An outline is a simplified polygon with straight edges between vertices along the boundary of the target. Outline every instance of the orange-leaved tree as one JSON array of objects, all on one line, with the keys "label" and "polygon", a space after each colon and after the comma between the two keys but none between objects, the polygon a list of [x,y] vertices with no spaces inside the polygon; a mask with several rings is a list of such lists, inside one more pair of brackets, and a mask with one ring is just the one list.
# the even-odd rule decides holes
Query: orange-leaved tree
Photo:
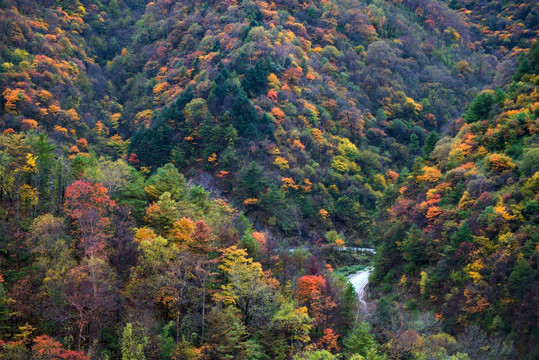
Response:
[{"label": "orange-leaved tree", "polygon": [[298,279],[295,297],[301,305],[306,305],[312,318],[314,319],[314,324],[320,329],[324,329],[327,327],[331,313],[336,308],[336,304],[331,297],[327,295],[327,284],[325,279],[320,275],[305,275]]}]

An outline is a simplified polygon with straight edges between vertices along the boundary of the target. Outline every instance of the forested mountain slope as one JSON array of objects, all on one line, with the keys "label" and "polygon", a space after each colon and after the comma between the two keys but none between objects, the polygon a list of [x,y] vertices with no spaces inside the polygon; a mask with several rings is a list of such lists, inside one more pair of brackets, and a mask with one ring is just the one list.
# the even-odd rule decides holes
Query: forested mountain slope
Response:
[{"label": "forested mountain slope", "polygon": [[401,292],[423,303],[435,304],[438,314],[449,326],[461,329],[474,322],[480,323],[483,328],[492,332],[511,332],[522,348],[529,340],[532,351],[537,335],[535,309],[539,300],[537,277],[538,209],[537,187],[539,160],[539,152],[537,135],[538,95],[536,86],[539,67],[539,47],[535,44],[530,55],[522,59],[513,83],[506,92],[485,90],[476,97],[458,124],[459,130],[455,137],[443,137],[435,146],[425,150],[423,157],[416,160],[410,173],[402,173],[398,181],[387,190],[377,223],[376,237],[379,243],[374,279],[387,292],[398,282]]},{"label": "forested mountain slope", "polygon": [[[221,186],[239,202],[244,202],[252,217],[271,220],[269,226],[291,235],[314,230],[317,234],[328,228],[346,229],[351,239],[365,238],[366,212],[373,209],[387,181],[392,181],[390,170],[410,165],[429,132],[444,126],[460,115],[475,91],[492,81],[498,59],[485,53],[458,14],[439,4],[418,10],[418,4],[398,3],[338,2],[217,3],[193,7],[191,3],[157,2],[148,7],[143,26],[138,27],[133,47],[114,59],[110,67],[115,75],[115,84],[128,83],[120,89],[120,101],[124,106],[126,129],[139,129],[143,123],[150,128],[135,132],[129,149],[144,165],[157,166],[170,159],[182,168],[205,168],[221,175]],[[255,184],[249,179],[253,175],[261,179]]]},{"label": "forested mountain slope", "polygon": [[[276,232],[313,241],[330,228],[345,232],[351,242],[360,242],[368,236],[369,215],[387,184],[404,165],[410,167],[431,131],[448,131],[476,93],[490,84],[504,85],[516,67],[516,54],[526,48],[535,30],[534,7],[525,1],[518,9],[507,8],[507,18],[524,18],[519,31],[507,38],[486,41],[475,13],[491,14],[493,4],[471,13],[456,2],[450,4],[457,12],[436,1],[236,2],[124,2],[96,3],[64,2],[36,6],[3,3],[5,35],[3,41],[3,127],[17,130],[44,129],[71,157],[88,152],[75,141],[89,141],[91,151],[115,157],[128,156],[132,165],[153,169],[171,161],[185,172],[209,171],[223,191],[252,216]],[[507,27],[508,20],[498,20],[493,28]]]},{"label": "forested mountain slope", "polygon": [[[0,358],[132,359],[309,359],[342,357],[354,359],[534,358],[537,335],[537,145],[538,7],[534,1],[339,0],[305,1],[257,1],[87,0],[29,1],[0,0],[0,325]],[[347,245],[369,245],[378,248],[372,280],[375,300],[362,318],[356,316],[357,297],[342,275],[366,258],[337,248]]]}]

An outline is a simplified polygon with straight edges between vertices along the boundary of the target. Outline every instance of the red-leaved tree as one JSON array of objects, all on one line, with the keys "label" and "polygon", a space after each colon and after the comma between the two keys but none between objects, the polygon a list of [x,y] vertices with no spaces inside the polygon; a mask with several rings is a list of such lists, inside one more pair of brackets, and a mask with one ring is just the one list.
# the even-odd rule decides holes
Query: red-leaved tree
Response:
[{"label": "red-leaved tree", "polygon": [[76,229],[81,239],[81,245],[85,253],[92,256],[100,253],[104,250],[106,235],[106,229],[110,224],[110,220],[108,216],[109,211],[115,206],[115,202],[109,198],[106,188],[99,183],[95,184],[85,180],[78,180],[72,184],[66,189],[64,207],[65,212],[74,222]]},{"label": "red-leaved tree", "polygon": [[88,360],[88,357],[83,354],[85,353],[69,350],[63,348],[61,343],[46,335],[42,335],[37,337],[33,340],[34,344],[32,347],[33,356],[32,357],[33,359],[48,360],[54,360],[58,359],[67,360]]}]

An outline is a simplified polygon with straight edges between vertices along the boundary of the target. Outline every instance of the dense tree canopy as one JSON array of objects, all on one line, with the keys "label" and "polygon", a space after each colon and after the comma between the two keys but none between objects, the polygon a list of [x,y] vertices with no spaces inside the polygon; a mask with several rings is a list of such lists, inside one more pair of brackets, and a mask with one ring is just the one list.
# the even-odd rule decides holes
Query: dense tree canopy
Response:
[{"label": "dense tree canopy", "polygon": [[[532,359],[538,357],[537,229],[539,179],[537,135],[539,58],[537,5],[533,1],[353,0],[245,0],[209,1],[81,0],[30,1],[0,1],[0,348],[1,359],[473,359]],[[346,277],[372,264],[368,304],[361,303]],[[376,247],[376,254],[356,252],[355,247]]]}]

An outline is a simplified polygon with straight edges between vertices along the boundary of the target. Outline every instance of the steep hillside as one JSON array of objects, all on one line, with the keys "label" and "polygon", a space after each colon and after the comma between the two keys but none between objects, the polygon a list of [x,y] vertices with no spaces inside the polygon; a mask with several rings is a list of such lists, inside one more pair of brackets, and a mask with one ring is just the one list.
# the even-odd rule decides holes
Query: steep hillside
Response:
[{"label": "steep hillside", "polygon": [[414,298],[419,306],[434,304],[439,317],[443,318],[448,327],[461,330],[472,323],[478,323],[489,333],[510,334],[508,339],[519,346],[521,353],[536,350],[537,318],[533,315],[539,301],[537,272],[539,148],[537,133],[539,106],[537,83],[539,72],[539,46],[535,44],[529,55],[522,59],[513,84],[507,90],[483,91],[476,97],[458,124],[459,132],[454,138],[444,137],[434,146],[424,149],[424,158],[417,158],[411,173],[401,173],[398,181],[387,190],[384,197],[387,208],[382,208],[377,223],[376,239],[379,245],[373,278],[382,291],[396,291],[406,298]]},{"label": "steep hillside", "polygon": [[[537,292],[538,154],[537,143],[538,90],[538,7],[535,1],[341,0],[211,1],[139,0],[0,0],[0,337],[0,359],[288,359],[417,360],[537,359]],[[371,257],[349,248],[353,245],[377,247],[369,298],[364,308],[344,276],[365,269]]]},{"label": "steep hillside", "polygon": [[[404,165],[410,168],[430,132],[447,132],[476,92],[495,81],[502,86],[516,66],[516,54],[527,46],[534,18],[528,14],[520,37],[504,43],[506,52],[486,44],[479,26],[486,26],[455,2],[450,4],[457,12],[436,1],[236,2],[137,2],[83,3],[75,2],[20,6],[5,0],[2,12],[6,30],[2,44],[2,92],[5,104],[0,118],[4,129],[22,130],[43,129],[60,145],[57,152],[70,157],[92,153],[120,157],[128,155],[132,165],[153,170],[171,160],[188,176],[203,171],[211,173],[217,186],[261,224],[288,237],[314,241],[329,230],[343,231],[350,243],[360,243],[368,239],[369,217],[385,188]],[[505,10],[508,18],[533,12],[511,7]],[[492,7],[476,5],[487,14]],[[77,145],[88,141],[89,147]]]},{"label": "steep hillside", "polygon": [[[119,102],[125,107],[120,122],[126,134],[135,131],[129,151],[134,160],[145,166],[159,166],[170,159],[182,169],[205,169],[219,176],[222,188],[239,203],[243,203],[250,216],[289,236],[312,232],[311,241],[329,229],[344,230],[352,243],[366,237],[367,213],[373,209],[387,183],[393,181],[391,170],[410,165],[430,131],[445,128],[460,115],[473,94],[492,80],[498,61],[474,45],[477,39],[460,16],[439,3],[414,4],[408,3],[340,1],[336,2],[217,2],[198,7],[189,2],[157,1],[149,6],[134,36],[134,43],[107,65],[119,90]],[[249,179],[255,176],[259,179],[255,184]]]},{"label": "steep hillside", "polygon": [[529,48],[529,41],[537,37],[537,27],[539,23],[539,10],[535,1],[493,1],[479,0],[465,1],[451,0],[446,1],[450,7],[462,14],[468,19],[467,24],[482,36],[481,43],[486,50],[499,56],[509,53],[517,54]]},{"label": "steep hillside", "polygon": [[[125,4],[121,10],[116,1],[111,1],[107,6],[97,2],[82,3],[75,1],[41,2],[21,2],[5,0],[0,5],[0,22],[3,30],[0,36],[0,86],[3,102],[0,112],[0,125],[3,130],[28,131],[36,128],[45,132],[58,144],[62,145],[61,155],[75,155],[80,152],[87,153],[86,149],[77,149],[75,141],[81,138],[90,141],[90,147],[101,153],[118,156],[117,148],[123,145],[122,138],[111,136],[117,133],[118,119],[123,111],[121,105],[115,100],[114,89],[102,65],[119,52],[130,40],[128,28],[133,26],[136,14],[135,5]],[[110,144],[104,139],[110,135]]]}]

